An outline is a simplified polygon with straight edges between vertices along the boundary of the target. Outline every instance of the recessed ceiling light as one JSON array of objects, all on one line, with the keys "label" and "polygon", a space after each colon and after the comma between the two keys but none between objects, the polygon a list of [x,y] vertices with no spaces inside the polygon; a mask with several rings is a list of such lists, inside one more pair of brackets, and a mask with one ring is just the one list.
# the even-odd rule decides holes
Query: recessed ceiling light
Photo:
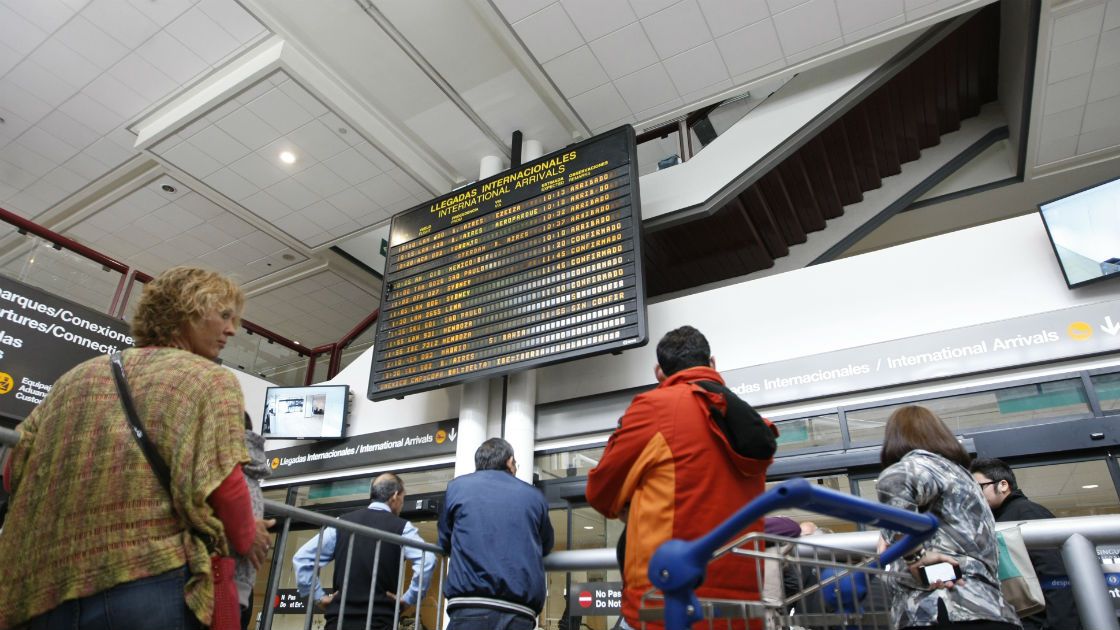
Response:
[{"label": "recessed ceiling light", "polygon": [[591,525],[587,526],[582,527],[586,530],[593,530],[594,528],[594,526],[590,526]]},{"label": "recessed ceiling light", "polygon": [[1099,487],[1099,484],[1090,484],[1088,485],[1083,485],[1082,488],[1085,489],[1095,489]]},{"label": "recessed ceiling light", "polygon": [[284,151],[279,154],[279,158],[283,163],[288,164],[293,164],[296,160],[295,154],[289,151]]}]

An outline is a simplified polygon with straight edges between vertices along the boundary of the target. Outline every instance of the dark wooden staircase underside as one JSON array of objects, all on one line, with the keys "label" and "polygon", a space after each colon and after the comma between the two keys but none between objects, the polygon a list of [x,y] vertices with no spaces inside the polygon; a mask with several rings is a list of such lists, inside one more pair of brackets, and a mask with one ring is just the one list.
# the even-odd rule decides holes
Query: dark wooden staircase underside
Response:
[{"label": "dark wooden staircase underside", "polygon": [[827,220],[843,215],[845,206],[861,201],[865,192],[881,187],[882,178],[901,173],[901,164],[919,159],[922,149],[939,144],[942,135],[959,129],[962,120],[978,115],[982,105],[997,98],[1000,16],[998,3],[986,6],[764,174],[727,198],[727,202],[706,215],[662,227],[646,225],[643,247],[647,293],[651,297],[742,276],[773,266],[776,259],[788,254],[791,246],[806,242],[808,233],[825,229]]}]

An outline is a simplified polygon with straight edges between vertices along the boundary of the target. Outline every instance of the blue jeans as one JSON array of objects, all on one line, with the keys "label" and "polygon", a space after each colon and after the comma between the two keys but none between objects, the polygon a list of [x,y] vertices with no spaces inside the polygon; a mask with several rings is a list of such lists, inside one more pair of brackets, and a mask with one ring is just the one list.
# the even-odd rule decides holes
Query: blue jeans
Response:
[{"label": "blue jeans", "polygon": [[536,620],[525,615],[494,609],[478,607],[457,607],[447,612],[451,620],[446,630],[536,630]]},{"label": "blue jeans", "polygon": [[180,568],[162,574],[125,583],[83,598],[62,602],[53,609],[30,620],[26,626],[28,630],[200,630],[204,628],[185,604],[184,590],[189,574],[186,568]]}]

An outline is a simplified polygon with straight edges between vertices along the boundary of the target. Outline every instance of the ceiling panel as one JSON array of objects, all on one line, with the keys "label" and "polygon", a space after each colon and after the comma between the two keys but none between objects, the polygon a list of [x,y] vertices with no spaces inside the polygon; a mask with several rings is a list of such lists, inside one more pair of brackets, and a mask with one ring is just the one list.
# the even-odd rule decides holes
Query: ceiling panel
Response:
[{"label": "ceiling panel", "polygon": [[[232,276],[242,283],[250,282],[305,261],[306,257],[248,223],[171,177],[164,176],[136,190],[110,205],[90,215],[63,233],[96,250],[108,253],[129,265],[153,275],[172,265],[195,261]],[[173,188],[175,193],[164,191],[164,185]]]},{"label": "ceiling panel", "polygon": [[[0,4],[0,114],[6,122],[0,123],[0,206],[33,219],[135,155],[133,136],[123,128],[131,119],[181,88],[182,84],[219,65],[265,32],[265,28],[233,0],[211,0],[201,3],[185,0],[104,0],[64,3],[54,0],[3,0]],[[237,24],[236,36],[218,26],[214,16]]]},{"label": "ceiling panel", "polygon": [[360,286],[331,271],[323,271],[276,289],[253,295],[245,317],[272,330],[282,330],[294,341],[308,347],[334,342],[347,330],[363,319],[376,308],[378,299],[370,287]]},{"label": "ceiling panel", "polygon": [[[217,106],[210,111],[222,110],[223,116],[207,115],[186,126],[176,137],[157,143],[151,151],[204,183],[309,248],[320,247],[377,223],[427,197],[422,186],[384,158],[383,154],[284,71],[277,71],[235,96],[236,107]],[[411,186],[402,186],[397,179],[410,180]]]}]

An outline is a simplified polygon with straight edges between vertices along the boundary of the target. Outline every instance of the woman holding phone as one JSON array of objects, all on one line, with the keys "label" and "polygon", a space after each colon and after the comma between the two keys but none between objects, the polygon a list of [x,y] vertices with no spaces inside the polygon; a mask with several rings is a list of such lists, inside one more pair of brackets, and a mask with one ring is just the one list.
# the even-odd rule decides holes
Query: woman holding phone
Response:
[{"label": "woman holding phone", "polygon": [[[906,555],[892,569],[909,571],[909,576],[890,581],[891,628],[968,628],[972,630],[1015,630],[1021,627],[1015,611],[1003,598],[997,576],[998,557],[994,519],[980,490],[968,470],[971,458],[938,416],[928,409],[920,406],[905,406],[894,411],[887,423],[880,459],[884,469],[878,477],[877,489],[880,502],[894,507],[933,514],[940,524],[936,534],[922,547]],[[898,532],[882,530],[884,546],[902,537]]]}]

